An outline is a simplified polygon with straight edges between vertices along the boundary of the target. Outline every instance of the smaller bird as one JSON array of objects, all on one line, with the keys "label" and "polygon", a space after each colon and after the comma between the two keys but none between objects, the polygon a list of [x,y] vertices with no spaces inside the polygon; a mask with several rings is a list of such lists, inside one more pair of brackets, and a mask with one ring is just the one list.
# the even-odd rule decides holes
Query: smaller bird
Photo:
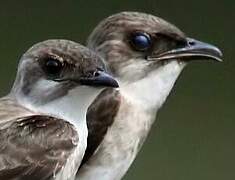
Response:
[{"label": "smaller bird", "polygon": [[0,179],[5,180],[73,180],[86,148],[87,140],[86,111],[90,104],[104,87],[118,87],[117,81],[107,74],[102,59],[84,46],[68,40],[48,40],[35,45],[26,52],[22,57],[19,64],[18,71],[14,85],[10,93],[6,96],[0,99]]}]

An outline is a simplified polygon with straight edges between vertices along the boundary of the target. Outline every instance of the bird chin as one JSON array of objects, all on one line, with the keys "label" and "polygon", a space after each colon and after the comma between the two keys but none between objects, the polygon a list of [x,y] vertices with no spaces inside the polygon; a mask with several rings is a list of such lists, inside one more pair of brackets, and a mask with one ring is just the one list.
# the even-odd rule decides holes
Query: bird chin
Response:
[{"label": "bird chin", "polygon": [[167,59],[165,60],[161,60],[155,63],[159,66],[166,66],[166,65],[171,63],[172,62],[176,62],[180,65],[185,66],[188,62],[186,60],[176,59]]},{"label": "bird chin", "polygon": [[73,96],[83,97],[89,105],[92,103],[99,94],[100,93],[101,93],[104,88],[105,90],[105,87],[101,87],[85,86],[80,86],[76,87],[73,91],[72,89],[70,93],[74,94]]}]

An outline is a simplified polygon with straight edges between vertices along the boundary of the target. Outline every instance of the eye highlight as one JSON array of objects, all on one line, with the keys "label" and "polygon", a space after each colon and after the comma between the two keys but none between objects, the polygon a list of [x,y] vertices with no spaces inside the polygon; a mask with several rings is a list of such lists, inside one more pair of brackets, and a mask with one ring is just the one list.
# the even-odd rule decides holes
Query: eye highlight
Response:
[{"label": "eye highlight", "polygon": [[131,44],[136,50],[141,51],[145,51],[151,48],[152,44],[152,41],[150,35],[149,35],[146,33],[141,32],[137,32],[131,35]]},{"label": "eye highlight", "polygon": [[63,64],[58,60],[53,58],[49,58],[45,59],[44,67],[43,67],[45,72],[46,72],[47,75],[51,77],[58,76],[61,72],[63,68]]}]

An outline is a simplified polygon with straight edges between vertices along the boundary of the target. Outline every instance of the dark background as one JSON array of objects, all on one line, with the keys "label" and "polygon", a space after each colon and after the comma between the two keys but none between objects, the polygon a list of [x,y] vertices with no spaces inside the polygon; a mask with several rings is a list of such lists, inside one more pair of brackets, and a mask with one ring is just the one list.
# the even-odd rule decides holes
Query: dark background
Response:
[{"label": "dark background", "polygon": [[162,109],[145,145],[125,179],[130,180],[154,179],[165,180],[212,180],[235,179],[235,111],[234,106],[235,94],[234,68],[235,70],[234,50],[235,34],[235,1],[231,0],[218,1],[212,0],[198,0],[194,1],[184,0],[171,1],[163,0],[126,0],[120,1],[116,0],[78,1],[66,0],[14,1],[1,1],[0,12],[0,81],[1,85],[0,91],[1,95],[7,94],[15,76],[16,68],[20,55],[33,44],[39,41],[51,38],[65,38],[84,43],[86,38],[99,21],[112,14],[125,10],[135,10],[153,14],[161,17],[175,24],[190,36],[219,46],[224,51],[224,63],[202,62],[193,63],[186,68],[179,79],[167,102]]}]

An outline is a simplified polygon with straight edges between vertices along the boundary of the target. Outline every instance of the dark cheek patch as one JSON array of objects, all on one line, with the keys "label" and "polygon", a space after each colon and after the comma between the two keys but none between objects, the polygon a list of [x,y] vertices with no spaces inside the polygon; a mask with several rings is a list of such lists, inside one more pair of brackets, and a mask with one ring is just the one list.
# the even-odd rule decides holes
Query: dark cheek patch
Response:
[{"label": "dark cheek patch", "polygon": [[31,90],[32,90],[33,86],[39,79],[40,78],[42,77],[42,72],[36,71],[33,67],[29,70],[24,72],[26,72],[25,74],[21,73],[24,75],[20,78],[22,78],[23,87],[22,88],[23,94],[27,95],[30,94]]}]

